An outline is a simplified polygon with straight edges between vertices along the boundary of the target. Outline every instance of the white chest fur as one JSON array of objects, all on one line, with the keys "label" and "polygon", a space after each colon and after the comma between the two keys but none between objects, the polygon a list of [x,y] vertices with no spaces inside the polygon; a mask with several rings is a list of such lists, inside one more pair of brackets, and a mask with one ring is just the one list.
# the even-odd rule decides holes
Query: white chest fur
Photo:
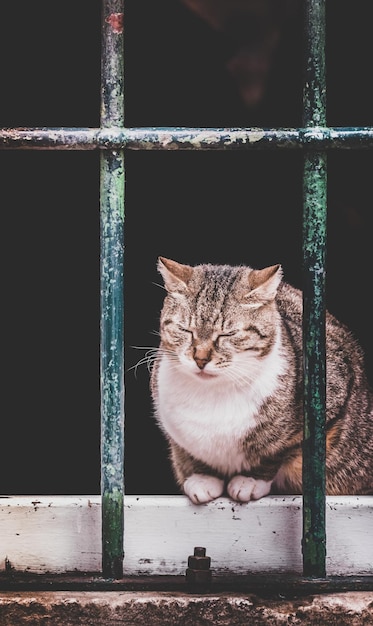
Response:
[{"label": "white chest fur", "polygon": [[250,469],[249,463],[245,456],[243,442],[247,434],[256,424],[256,418],[258,410],[263,401],[275,390],[279,374],[282,370],[282,360],[275,350],[257,372],[255,378],[250,385],[239,387],[226,377],[219,376],[209,379],[195,379],[190,373],[178,368],[165,357],[161,361],[158,374],[158,387],[157,418],[161,426],[175,442],[195,457],[227,475],[232,475],[241,471]]}]

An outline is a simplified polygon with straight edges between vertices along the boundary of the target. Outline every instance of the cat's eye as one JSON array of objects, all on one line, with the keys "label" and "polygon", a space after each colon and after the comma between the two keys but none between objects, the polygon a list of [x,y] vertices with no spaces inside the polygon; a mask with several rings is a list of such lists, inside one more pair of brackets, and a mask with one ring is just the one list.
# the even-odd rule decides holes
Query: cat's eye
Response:
[{"label": "cat's eye", "polygon": [[193,331],[190,330],[190,329],[180,325],[177,326],[177,327],[179,331],[186,333],[188,333],[192,335],[193,337]]},{"label": "cat's eye", "polygon": [[249,326],[248,327],[243,329],[243,332],[248,333],[254,332],[254,333],[259,335],[261,339],[267,339],[268,337],[268,335],[263,333],[264,332],[259,332],[259,330],[257,327]]},{"label": "cat's eye", "polygon": [[257,349],[257,345],[253,345],[253,340],[251,331],[253,330],[252,327],[247,327],[249,328],[233,330],[229,332],[220,334],[215,341],[215,345],[218,346],[221,339],[227,338],[231,338],[231,343],[235,346],[241,350],[246,350]]},{"label": "cat's eye", "polygon": [[229,331],[231,332],[223,333],[219,334],[216,338],[214,342],[215,346],[218,346],[221,340],[225,339],[223,338],[231,337],[235,335],[237,331]]}]

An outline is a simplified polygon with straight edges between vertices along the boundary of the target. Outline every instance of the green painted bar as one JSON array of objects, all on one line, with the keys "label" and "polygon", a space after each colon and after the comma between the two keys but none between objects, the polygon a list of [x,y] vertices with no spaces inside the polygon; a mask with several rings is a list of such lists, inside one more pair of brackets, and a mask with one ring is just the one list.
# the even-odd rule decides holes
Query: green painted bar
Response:
[{"label": "green painted bar", "polygon": [[303,455],[303,571],[305,576],[323,577],[325,573],[325,386],[325,265],[326,219],[325,205],[326,201],[326,156],[318,152],[306,156],[304,170],[303,254],[304,256],[303,305],[304,318],[303,327],[304,375],[304,432]]},{"label": "green painted bar", "polygon": [[[312,145],[305,151],[303,181],[303,317],[304,390],[303,493],[303,575],[316,578],[323,578],[326,572],[325,491],[325,391],[326,379],[325,348],[325,277],[327,168],[326,153],[315,149]],[[325,86],[325,0],[305,0],[305,72],[304,95],[304,126],[315,127],[326,125]]]},{"label": "green painted bar", "polygon": [[[100,206],[101,328],[101,486],[102,508],[102,568],[104,577],[118,579],[123,577],[124,487],[124,348],[123,273],[124,237],[124,151],[118,150],[101,150],[100,161]],[[123,69],[123,0],[102,0],[102,39],[101,124],[103,128],[124,126]]]}]

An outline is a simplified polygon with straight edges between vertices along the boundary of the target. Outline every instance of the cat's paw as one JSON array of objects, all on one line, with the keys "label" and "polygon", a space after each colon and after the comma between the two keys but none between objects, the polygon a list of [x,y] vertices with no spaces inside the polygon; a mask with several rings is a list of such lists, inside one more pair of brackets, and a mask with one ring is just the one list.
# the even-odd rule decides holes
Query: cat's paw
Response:
[{"label": "cat's paw", "polygon": [[257,500],[269,494],[271,487],[272,481],[257,480],[251,477],[247,477],[242,475],[236,475],[229,481],[227,488],[228,495],[234,500],[240,502],[248,502],[251,500]]},{"label": "cat's paw", "polygon": [[193,474],[185,480],[183,487],[184,492],[194,504],[201,504],[209,502],[217,498],[223,494],[224,488],[224,481],[214,476],[202,474]]}]

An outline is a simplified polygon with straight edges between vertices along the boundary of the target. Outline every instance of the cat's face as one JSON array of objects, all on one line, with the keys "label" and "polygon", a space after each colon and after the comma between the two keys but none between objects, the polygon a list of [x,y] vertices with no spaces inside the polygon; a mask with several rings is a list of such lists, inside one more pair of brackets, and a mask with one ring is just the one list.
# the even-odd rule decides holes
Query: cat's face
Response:
[{"label": "cat's face", "polygon": [[276,340],[277,314],[274,299],[278,284],[281,279],[281,273],[278,266],[259,271],[241,267],[204,265],[193,268],[161,258],[159,265],[168,292],[162,309],[160,330],[162,350],[172,362],[174,366],[202,381],[210,381],[222,378],[239,381],[248,375],[253,376],[256,368],[270,352]]},{"label": "cat's face", "polygon": [[225,325],[220,323],[214,324],[207,328],[201,325],[201,320],[196,316],[191,317],[186,314],[188,309],[180,305],[180,314],[175,320],[165,317],[161,333],[163,346],[177,358],[180,363],[186,370],[202,379],[225,374],[229,376],[233,374],[227,370],[235,369],[238,375],[241,366],[245,367],[249,361],[253,363],[268,353],[274,338],[274,329],[268,328],[265,335],[247,319],[247,327],[242,318],[239,323]]}]

